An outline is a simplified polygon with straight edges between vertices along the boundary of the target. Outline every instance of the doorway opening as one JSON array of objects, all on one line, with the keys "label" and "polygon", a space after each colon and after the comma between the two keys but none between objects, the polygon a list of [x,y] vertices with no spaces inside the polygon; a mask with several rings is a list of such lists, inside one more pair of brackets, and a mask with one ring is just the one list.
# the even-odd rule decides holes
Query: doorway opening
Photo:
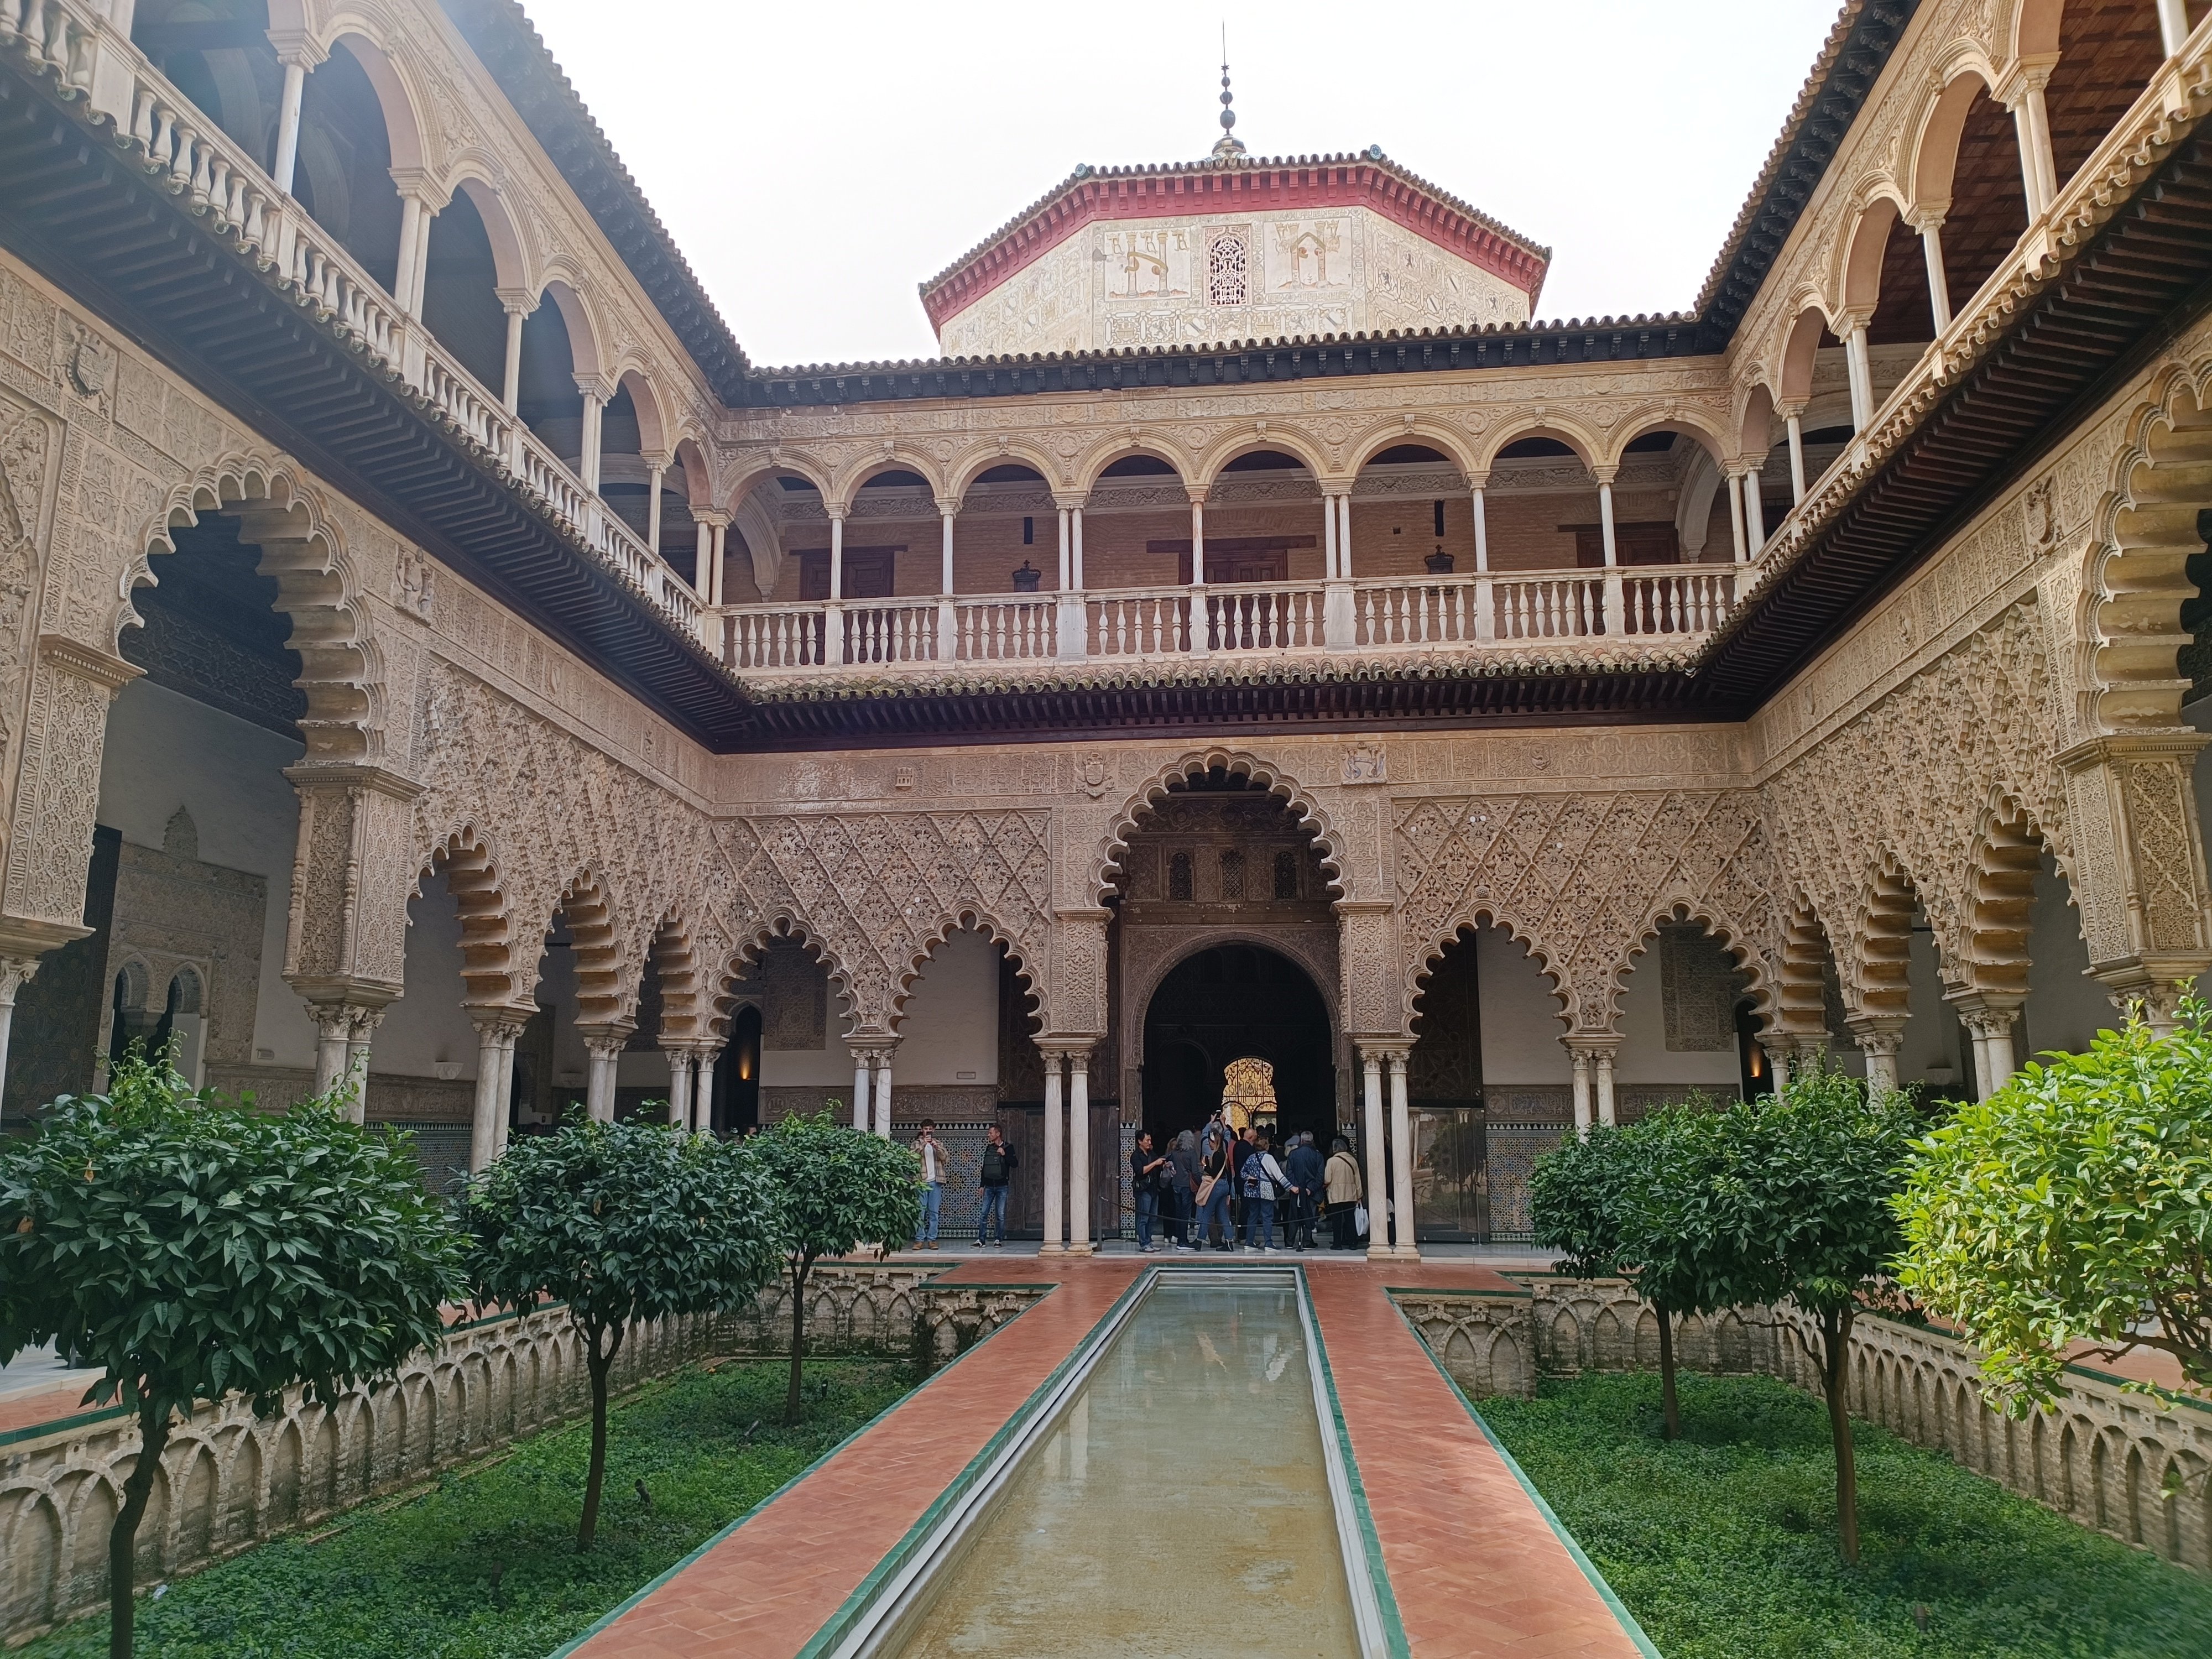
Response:
[{"label": "doorway opening", "polygon": [[1245,1112],[1269,1103],[1277,1138],[1310,1130],[1325,1148],[1334,1128],[1336,1088],[1330,1021],[1325,1001],[1305,969],[1281,953],[1256,945],[1231,944],[1199,951],[1171,969],[1152,995],[1145,1018],[1143,1124],[1160,1146],[1186,1129],[1197,1129],[1233,1092]]}]

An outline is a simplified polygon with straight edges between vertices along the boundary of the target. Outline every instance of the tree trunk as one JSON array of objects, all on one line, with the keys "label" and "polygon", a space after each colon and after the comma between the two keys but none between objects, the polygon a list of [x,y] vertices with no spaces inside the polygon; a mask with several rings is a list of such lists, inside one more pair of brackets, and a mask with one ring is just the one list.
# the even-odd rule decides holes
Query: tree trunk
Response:
[{"label": "tree trunk", "polygon": [[787,1425],[798,1425],[802,1417],[801,1388],[803,1359],[805,1349],[805,1309],[804,1287],[811,1263],[803,1258],[794,1257],[791,1265],[793,1332],[791,1359],[785,1419]]},{"label": "tree trunk", "polygon": [[1846,1563],[1856,1565],[1860,1553],[1856,1506],[1855,1450],[1845,1389],[1849,1338],[1854,1311],[1848,1304],[1838,1311],[1821,1313],[1820,1320],[1825,1348],[1822,1370],[1835,1462],[1840,1552]]},{"label": "tree trunk", "polygon": [[1655,1306],[1658,1326],[1659,1353],[1662,1383],[1663,1438],[1671,1441],[1679,1437],[1680,1429],[1675,1361],[1672,1335],[1672,1315],[1664,1306]]},{"label": "tree trunk", "polygon": [[166,1401],[158,1405],[143,1397],[138,1417],[143,1445],[124,1489],[124,1503],[111,1528],[109,1541],[111,1623],[109,1659],[132,1659],[135,1626],[134,1578],[136,1534],[146,1510],[169,1434],[170,1413]]},{"label": "tree trunk", "polygon": [[599,1333],[587,1334],[587,1365],[592,1388],[592,1437],[586,1487],[577,1544],[579,1553],[589,1552],[593,1544],[603,1491],[607,1439],[606,1417],[609,1376],[612,1361],[622,1345],[623,1330],[617,1325],[604,1357],[600,1354]]}]

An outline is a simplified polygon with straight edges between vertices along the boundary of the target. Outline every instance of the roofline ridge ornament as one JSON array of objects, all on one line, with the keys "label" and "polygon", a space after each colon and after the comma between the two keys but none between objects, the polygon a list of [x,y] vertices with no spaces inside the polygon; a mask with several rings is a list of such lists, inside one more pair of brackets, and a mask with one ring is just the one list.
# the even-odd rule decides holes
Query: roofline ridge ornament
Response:
[{"label": "roofline ridge ornament", "polygon": [[1220,102],[1223,107],[1218,118],[1223,135],[1212,148],[1211,157],[1218,163],[1230,163],[1243,160],[1247,155],[1246,147],[1233,134],[1236,120],[1226,49],[1224,21],[1222,35],[1223,52]]}]

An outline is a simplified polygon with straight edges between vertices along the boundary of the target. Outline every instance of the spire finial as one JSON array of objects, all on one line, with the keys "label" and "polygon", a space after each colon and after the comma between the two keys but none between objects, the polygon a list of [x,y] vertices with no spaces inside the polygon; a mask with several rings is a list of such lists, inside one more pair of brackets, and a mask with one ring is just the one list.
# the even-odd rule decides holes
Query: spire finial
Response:
[{"label": "spire finial", "polygon": [[1222,26],[1222,70],[1220,102],[1223,106],[1219,119],[1224,134],[1212,148],[1212,154],[1216,160],[1228,160],[1245,155],[1245,146],[1232,133],[1236,122],[1226,48],[1224,21]]}]

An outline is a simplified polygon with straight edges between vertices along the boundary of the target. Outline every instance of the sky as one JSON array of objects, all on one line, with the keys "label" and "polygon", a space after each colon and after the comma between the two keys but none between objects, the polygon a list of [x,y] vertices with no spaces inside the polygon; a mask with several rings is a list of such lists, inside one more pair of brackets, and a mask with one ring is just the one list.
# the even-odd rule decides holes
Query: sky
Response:
[{"label": "sky", "polygon": [[[949,0],[931,6],[713,0],[524,0],[528,13],[757,366],[902,360],[937,355],[916,289],[1085,162],[1102,167],[1197,160],[1218,137],[1219,10],[1146,0],[1098,0],[1084,6]],[[1238,135],[1255,157],[1381,148],[1397,162],[1554,252],[1537,315],[1547,319],[1665,312],[1691,306],[1838,13],[1839,0],[1539,0],[1273,2],[1227,24]]]}]

